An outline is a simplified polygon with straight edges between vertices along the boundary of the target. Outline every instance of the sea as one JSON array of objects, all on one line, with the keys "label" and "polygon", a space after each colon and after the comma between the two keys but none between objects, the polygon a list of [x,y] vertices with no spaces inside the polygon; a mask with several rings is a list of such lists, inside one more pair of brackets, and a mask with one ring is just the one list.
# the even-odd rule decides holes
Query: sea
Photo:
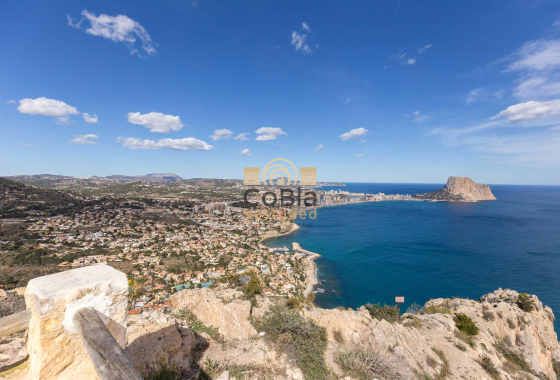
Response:
[{"label": "sea", "polygon": [[[404,297],[403,312],[413,303],[422,305],[428,300],[443,297],[463,297],[475,300],[501,287],[536,295],[560,317],[560,186],[531,186],[489,185],[497,200],[472,203],[459,203],[415,201],[389,201],[354,204],[317,208],[317,219],[295,220],[302,228],[289,235],[267,240],[266,244],[275,247],[291,246],[294,241],[300,243],[302,248],[322,255],[316,261],[319,284],[316,288],[316,304],[323,308],[347,307],[355,309],[367,303],[394,305],[396,296]],[[414,194],[440,190],[444,184],[395,184],[349,183],[344,187],[323,187],[322,190],[338,189],[358,193]]]}]

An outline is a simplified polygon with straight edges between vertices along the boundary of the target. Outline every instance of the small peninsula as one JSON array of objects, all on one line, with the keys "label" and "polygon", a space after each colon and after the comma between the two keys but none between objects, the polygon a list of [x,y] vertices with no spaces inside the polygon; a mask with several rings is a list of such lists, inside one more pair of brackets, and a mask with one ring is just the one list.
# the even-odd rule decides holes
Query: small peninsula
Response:
[{"label": "small peninsula", "polygon": [[412,196],[417,199],[436,201],[459,202],[475,202],[485,200],[496,200],[496,198],[488,185],[481,184],[474,182],[470,177],[460,177],[450,176],[444,188],[436,191],[424,194],[419,194]]}]

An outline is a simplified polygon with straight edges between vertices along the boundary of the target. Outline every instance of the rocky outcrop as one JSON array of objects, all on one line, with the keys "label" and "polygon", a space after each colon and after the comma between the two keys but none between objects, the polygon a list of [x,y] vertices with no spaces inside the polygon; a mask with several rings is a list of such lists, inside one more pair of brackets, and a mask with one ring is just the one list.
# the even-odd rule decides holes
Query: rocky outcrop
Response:
[{"label": "rocky outcrop", "polygon": [[219,333],[227,339],[246,339],[256,335],[256,331],[253,327],[248,319],[251,312],[251,305],[250,301],[242,300],[244,297],[243,293],[232,289],[228,289],[217,291],[205,288],[188,291],[182,291],[175,294],[169,298],[172,308],[176,310],[186,309],[194,315],[207,326],[212,326],[219,329]]},{"label": "rocky outcrop", "polygon": [[196,342],[196,338],[194,332],[187,327],[182,325],[173,317],[158,311],[152,311],[139,315],[138,314],[130,316],[127,329],[127,345],[125,351],[132,361],[137,366],[153,363],[157,363],[161,360],[171,364],[175,364],[179,367],[184,368],[189,368],[191,364],[190,354]]},{"label": "rocky outcrop", "polygon": [[28,331],[27,350],[30,357],[31,379],[56,379],[60,380],[91,379],[99,379],[95,368],[101,364],[95,362],[84,346],[73,323],[73,317],[78,310],[84,307],[91,307],[97,311],[102,321],[120,346],[124,348],[126,343],[125,334],[128,314],[127,310],[128,282],[125,274],[107,265],[97,265],[36,278],[30,281],[25,292],[26,306],[31,309],[32,315]]},{"label": "rocky outcrop", "polygon": [[0,340],[0,372],[5,371],[17,365],[23,361],[27,358],[27,352],[25,346],[25,339],[17,337],[15,338],[5,337]]},{"label": "rocky outcrop", "polygon": [[475,183],[470,177],[457,177],[451,176],[443,189],[430,193],[413,195],[415,198],[420,199],[438,201],[465,202],[473,202],[485,200],[496,200],[495,196],[493,195],[489,186],[477,183]]}]

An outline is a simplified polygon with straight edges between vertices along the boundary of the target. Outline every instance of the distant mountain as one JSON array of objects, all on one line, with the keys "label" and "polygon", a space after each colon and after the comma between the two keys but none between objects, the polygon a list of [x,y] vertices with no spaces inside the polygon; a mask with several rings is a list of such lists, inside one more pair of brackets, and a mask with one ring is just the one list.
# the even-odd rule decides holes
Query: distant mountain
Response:
[{"label": "distant mountain", "polygon": [[70,193],[38,188],[0,177],[0,218],[19,218],[31,215],[52,215],[66,212],[83,203],[82,199],[74,196]]},{"label": "distant mountain", "polygon": [[138,177],[148,179],[155,180],[172,181],[181,180],[183,179],[179,176],[175,174],[171,173],[155,173],[153,174],[149,174],[142,176],[136,176]]},{"label": "distant mountain", "polygon": [[437,201],[464,202],[474,202],[482,200],[496,200],[489,186],[477,183],[468,177],[457,177],[451,176],[443,189],[434,192],[423,194],[418,194],[414,196],[415,198]]}]

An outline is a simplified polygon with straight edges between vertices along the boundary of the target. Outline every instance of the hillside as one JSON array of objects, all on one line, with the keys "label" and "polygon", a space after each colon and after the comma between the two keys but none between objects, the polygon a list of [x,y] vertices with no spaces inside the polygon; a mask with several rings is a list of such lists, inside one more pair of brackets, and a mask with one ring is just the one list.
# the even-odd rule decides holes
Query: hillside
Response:
[{"label": "hillside", "polygon": [[76,197],[69,193],[38,188],[0,177],[0,218],[19,218],[31,215],[50,215],[68,212],[83,203],[82,199]]}]

